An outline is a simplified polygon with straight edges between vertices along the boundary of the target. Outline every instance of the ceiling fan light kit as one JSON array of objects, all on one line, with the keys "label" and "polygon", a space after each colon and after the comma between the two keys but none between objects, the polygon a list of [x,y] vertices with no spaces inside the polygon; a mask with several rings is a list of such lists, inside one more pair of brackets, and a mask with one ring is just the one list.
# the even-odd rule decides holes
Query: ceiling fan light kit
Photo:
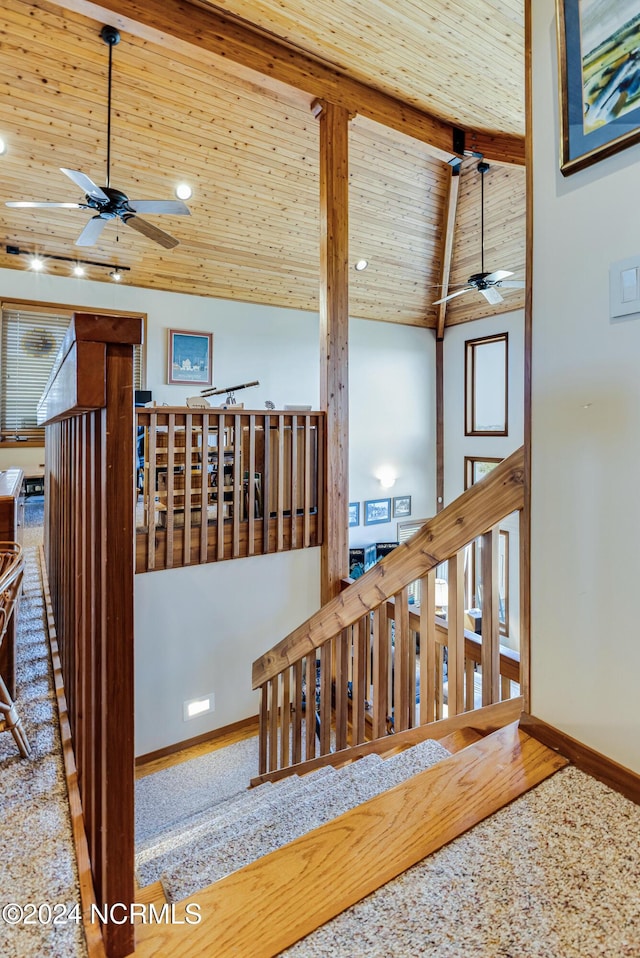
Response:
[{"label": "ceiling fan light kit", "polygon": [[24,201],[6,202],[7,207],[20,208],[45,208],[86,209],[95,212],[76,240],[76,245],[86,247],[95,246],[109,220],[117,219],[167,250],[178,246],[179,240],[140,217],[139,213],[151,214],[190,215],[190,211],[182,200],[130,200],[126,194],[110,186],[111,148],[112,63],[113,47],[120,42],[120,33],[115,27],[106,25],[101,28],[100,36],[109,49],[108,81],[106,183],[103,188],[94,183],[88,175],[78,170],[60,168],[62,172],[85,193],[85,202],[71,203]]},{"label": "ceiling fan light kit", "polygon": [[481,177],[481,269],[479,273],[473,274],[469,277],[466,284],[463,288],[449,294],[436,301],[432,305],[438,305],[449,301],[470,291],[478,291],[490,304],[495,305],[504,301],[500,293],[499,288],[523,289],[525,285],[523,281],[514,281],[504,282],[507,278],[513,275],[513,271],[503,270],[498,270],[491,272],[485,272],[484,265],[484,176],[490,170],[490,165],[482,159],[477,165],[477,169]]}]

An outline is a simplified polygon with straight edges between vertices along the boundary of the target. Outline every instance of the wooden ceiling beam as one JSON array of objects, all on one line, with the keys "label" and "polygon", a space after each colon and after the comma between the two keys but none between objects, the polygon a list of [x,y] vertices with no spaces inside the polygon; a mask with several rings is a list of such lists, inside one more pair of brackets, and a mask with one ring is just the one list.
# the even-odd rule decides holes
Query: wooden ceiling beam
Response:
[{"label": "wooden ceiling beam", "polygon": [[[460,179],[459,172],[452,169],[449,179],[446,203],[446,217],[444,233],[441,271],[440,278],[440,293],[438,298],[448,295],[448,289],[453,249],[454,235]],[[438,340],[443,339],[445,323],[447,302],[443,302],[438,305],[436,327],[436,336]]]},{"label": "wooden ceiling beam", "polygon": [[[258,72],[265,76],[347,109],[352,114],[362,114],[386,126],[403,132],[426,144],[432,156],[447,163],[452,156],[453,126],[395,98],[375,90],[302,52],[209,7],[205,8],[179,0],[58,0],[57,6],[115,26],[119,29],[170,50],[198,49],[200,54],[208,54]],[[524,165],[525,146],[523,137],[466,131],[469,147],[494,162]]]}]

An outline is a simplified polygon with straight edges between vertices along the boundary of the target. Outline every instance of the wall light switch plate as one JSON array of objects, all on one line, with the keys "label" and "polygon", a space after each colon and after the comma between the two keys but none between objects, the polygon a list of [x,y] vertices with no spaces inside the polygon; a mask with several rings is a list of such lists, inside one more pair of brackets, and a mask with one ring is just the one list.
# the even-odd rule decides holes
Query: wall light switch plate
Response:
[{"label": "wall light switch plate", "polygon": [[610,320],[622,319],[640,313],[640,255],[610,264],[609,273],[610,311]]}]

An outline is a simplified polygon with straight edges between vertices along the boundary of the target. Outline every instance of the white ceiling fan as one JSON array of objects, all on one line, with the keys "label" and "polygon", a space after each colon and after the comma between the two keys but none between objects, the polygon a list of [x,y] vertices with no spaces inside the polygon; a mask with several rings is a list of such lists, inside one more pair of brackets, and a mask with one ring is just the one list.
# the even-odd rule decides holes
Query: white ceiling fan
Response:
[{"label": "white ceiling fan", "polygon": [[498,289],[523,289],[526,284],[522,281],[507,280],[514,272],[506,270],[498,270],[491,272],[485,272],[484,267],[484,176],[491,166],[487,163],[482,161],[478,163],[477,169],[481,176],[481,271],[470,276],[463,288],[455,291],[434,302],[433,305],[438,305],[471,291],[478,291],[490,304],[496,304],[504,301]]},{"label": "white ceiling fan", "polygon": [[85,172],[61,167],[61,172],[86,194],[83,202],[42,202],[30,200],[6,202],[7,207],[36,209],[49,208],[82,209],[94,212],[75,242],[79,246],[92,246],[96,244],[109,220],[117,219],[166,249],[171,249],[178,245],[177,239],[139,216],[140,213],[153,214],[190,215],[188,207],[181,200],[130,200],[125,193],[110,186],[111,145],[112,79],[112,49],[120,40],[120,32],[114,27],[106,25],[101,30],[100,36],[109,49],[108,74],[107,135],[106,185],[100,188]]}]

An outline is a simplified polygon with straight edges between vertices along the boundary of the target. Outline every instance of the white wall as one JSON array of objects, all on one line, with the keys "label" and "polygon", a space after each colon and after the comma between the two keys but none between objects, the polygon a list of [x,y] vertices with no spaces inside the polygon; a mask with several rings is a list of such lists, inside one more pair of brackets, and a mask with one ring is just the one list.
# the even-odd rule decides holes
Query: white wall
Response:
[{"label": "white wall", "polygon": [[[522,309],[497,316],[450,327],[445,330],[444,345],[444,396],[445,504],[449,504],[464,491],[464,456],[482,458],[505,458],[523,444],[524,387],[524,314]],[[505,333],[508,333],[508,436],[465,436],[465,341]]]},{"label": "white wall", "polygon": [[[252,662],[319,607],[319,550],[301,550],[289,553],[136,576],[136,751],[140,755],[242,719],[257,712],[257,699],[250,687]],[[182,405],[188,395],[198,395],[198,389],[166,385],[167,333],[169,327],[214,332],[214,382],[221,387],[258,379],[261,386],[236,395],[249,408],[262,408],[269,398],[280,408],[286,403],[319,404],[319,327],[317,314],[51,276],[13,270],[1,270],[3,296],[85,307],[109,308],[147,313],[147,384],[157,402]],[[351,485],[354,498],[377,498],[382,490],[373,475],[382,455],[397,468],[398,480],[391,493],[413,495],[416,509],[433,509],[434,456],[433,333],[422,329],[356,320],[350,322],[350,375]],[[182,717],[183,700],[213,691],[216,695],[215,713],[184,723]],[[28,452],[43,461],[42,450],[5,450],[8,465],[22,465]],[[371,526],[373,542],[395,538],[396,521],[390,526]]]},{"label": "white wall", "polygon": [[539,717],[640,773],[640,643],[638,639],[638,548],[640,541],[640,372],[640,314],[623,323],[611,323],[608,314],[608,264],[640,253],[640,235],[636,208],[640,147],[635,146],[565,179],[559,172],[554,0],[534,0],[533,13],[534,230],[532,504],[532,711]]},{"label": "white wall", "polygon": [[[308,549],[262,557],[255,557],[138,575],[135,580],[136,732],[136,755],[141,755],[257,714],[260,694],[251,690],[251,663],[319,608],[320,549]],[[215,713],[184,722],[183,702],[210,693],[215,695]]]},{"label": "white wall", "polygon": [[[497,316],[451,327],[445,331],[444,346],[444,398],[445,504],[449,504],[464,491],[464,456],[479,458],[505,458],[523,444],[524,414],[524,311],[518,310]],[[508,436],[465,436],[465,341],[503,333],[508,333]],[[516,513],[501,523],[500,528],[509,533],[509,634],[500,638],[501,644],[518,651],[520,646],[519,609],[520,594],[519,581],[519,521]]]},{"label": "white wall", "polygon": [[[350,455],[349,499],[360,503],[360,526],[350,528],[350,543],[353,547],[397,539],[397,518],[382,524],[364,525],[364,504],[366,500],[408,495],[412,497],[412,518],[421,518],[433,514],[435,499],[435,338],[432,330],[359,320],[350,320],[349,392],[350,396]],[[377,477],[385,467],[397,478],[393,487],[384,490]]]}]

